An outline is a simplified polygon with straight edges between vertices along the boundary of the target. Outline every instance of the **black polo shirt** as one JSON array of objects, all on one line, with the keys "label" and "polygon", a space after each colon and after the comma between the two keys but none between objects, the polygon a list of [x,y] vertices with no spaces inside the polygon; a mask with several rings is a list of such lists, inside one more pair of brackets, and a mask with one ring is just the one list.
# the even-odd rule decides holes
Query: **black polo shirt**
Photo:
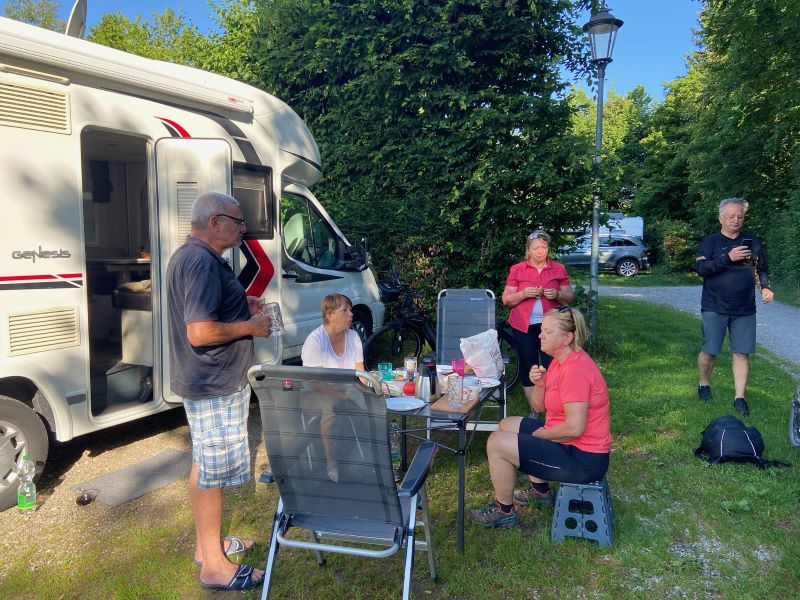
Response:
[{"label": "black polo shirt", "polygon": [[215,321],[227,323],[249,320],[250,314],[244,289],[225,260],[207,244],[191,236],[187,236],[187,240],[170,258],[167,271],[170,359],[170,383],[172,391],[186,399],[206,399],[231,394],[241,389],[246,383],[246,374],[253,361],[253,339],[249,336],[214,346],[192,346],[187,337],[186,326],[192,322]]}]

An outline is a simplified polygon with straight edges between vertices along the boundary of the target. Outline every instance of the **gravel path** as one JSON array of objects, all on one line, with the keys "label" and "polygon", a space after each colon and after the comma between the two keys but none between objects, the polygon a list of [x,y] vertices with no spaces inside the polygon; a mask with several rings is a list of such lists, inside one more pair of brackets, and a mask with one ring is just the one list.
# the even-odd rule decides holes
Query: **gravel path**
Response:
[{"label": "gravel path", "polygon": [[[795,368],[795,374],[800,373],[800,317],[800,309],[775,301],[768,304],[762,304],[757,294],[757,342],[777,356],[791,363]],[[612,296],[664,305],[700,316],[701,286],[644,287],[638,288],[606,286],[600,286],[599,291],[600,296]]]}]

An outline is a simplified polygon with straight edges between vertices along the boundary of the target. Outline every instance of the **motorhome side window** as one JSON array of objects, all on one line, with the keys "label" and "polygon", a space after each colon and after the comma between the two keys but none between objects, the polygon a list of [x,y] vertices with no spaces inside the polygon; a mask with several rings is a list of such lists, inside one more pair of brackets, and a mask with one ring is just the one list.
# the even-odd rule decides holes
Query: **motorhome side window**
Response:
[{"label": "motorhome side window", "polygon": [[299,196],[287,194],[282,197],[281,204],[281,219],[283,231],[283,241],[287,256],[292,259],[320,268],[334,268],[338,263],[336,238],[326,222],[306,199]]},{"label": "motorhome side window", "polygon": [[236,166],[233,173],[233,195],[239,201],[241,210],[247,226],[246,238],[269,239],[273,238],[273,222],[270,198],[271,183],[270,170],[247,166]]}]

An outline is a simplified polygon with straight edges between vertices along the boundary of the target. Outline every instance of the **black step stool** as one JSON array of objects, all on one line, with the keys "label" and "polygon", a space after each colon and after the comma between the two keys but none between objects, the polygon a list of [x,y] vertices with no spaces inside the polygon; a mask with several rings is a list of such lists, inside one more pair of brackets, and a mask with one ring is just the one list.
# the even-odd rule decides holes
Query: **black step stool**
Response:
[{"label": "black step stool", "polygon": [[612,542],[612,523],[613,517],[609,487],[605,477],[603,480],[586,484],[561,483],[557,493],[551,529],[551,540],[556,541],[561,541],[568,536],[590,539],[598,542],[600,546],[609,546]]}]

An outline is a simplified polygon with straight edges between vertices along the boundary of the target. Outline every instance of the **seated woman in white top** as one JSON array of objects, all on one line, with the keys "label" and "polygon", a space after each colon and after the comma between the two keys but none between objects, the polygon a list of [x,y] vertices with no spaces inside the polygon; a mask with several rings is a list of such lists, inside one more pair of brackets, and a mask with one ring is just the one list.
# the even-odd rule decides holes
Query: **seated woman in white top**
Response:
[{"label": "seated woman in white top", "polygon": [[[324,298],[321,307],[323,324],[310,333],[303,345],[301,352],[303,366],[328,368],[364,370],[363,347],[358,334],[350,328],[353,318],[352,303],[348,297],[340,294],[330,294]],[[332,409],[322,412],[320,426],[324,450],[328,464],[327,473],[331,480],[338,481],[338,469],[331,461],[333,440],[331,435],[336,419]]]},{"label": "seated woman in white top", "polygon": [[301,357],[304,366],[315,367],[349,369],[364,369],[364,363],[362,343],[356,332],[350,329],[353,319],[352,304],[349,298],[340,294],[330,294],[324,298],[321,307],[323,324],[309,334],[301,350]]}]

